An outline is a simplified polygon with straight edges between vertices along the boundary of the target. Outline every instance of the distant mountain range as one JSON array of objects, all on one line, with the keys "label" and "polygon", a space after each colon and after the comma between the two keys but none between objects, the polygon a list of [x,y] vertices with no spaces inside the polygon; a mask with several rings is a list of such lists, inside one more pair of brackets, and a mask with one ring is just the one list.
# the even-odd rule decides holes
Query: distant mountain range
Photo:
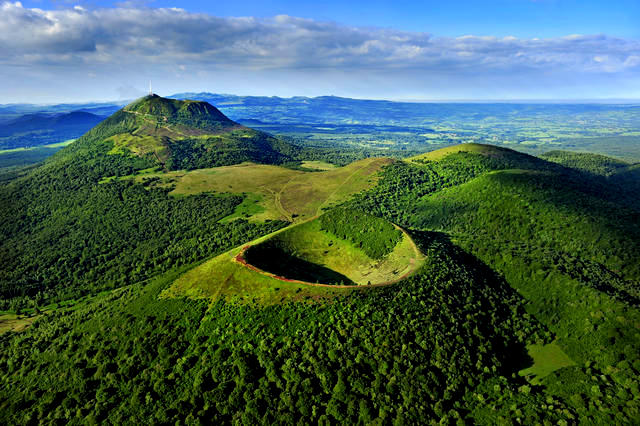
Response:
[{"label": "distant mountain range", "polygon": [[[317,139],[315,135],[331,135],[332,143],[347,137],[352,138],[347,142],[387,146],[391,141],[408,149],[421,150],[430,145],[444,146],[456,143],[473,141],[500,144],[537,154],[557,148],[577,149],[617,156],[636,161],[640,155],[636,149],[639,132],[640,105],[629,104],[487,103],[428,103],[354,99],[331,96],[286,98],[258,96],[243,96],[201,92],[197,93],[180,93],[167,97],[172,99],[204,101],[216,106],[221,112],[235,122],[274,134],[294,137],[298,139]],[[38,146],[78,137],[93,127],[95,122],[89,118],[71,131],[58,131],[58,125],[51,122],[52,115],[83,112],[105,117],[114,113],[124,106],[123,102],[107,103],[65,104],[44,106],[24,104],[0,105],[0,142],[0,149]],[[26,121],[31,122],[29,132],[12,131],[12,127]]]},{"label": "distant mountain range", "polygon": [[[322,123],[415,126],[429,126],[435,121],[446,119],[467,120],[476,120],[490,117],[502,120],[512,118],[517,118],[523,115],[596,113],[607,111],[640,111],[640,104],[567,103],[515,102],[475,102],[471,103],[459,102],[404,102],[381,100],[366,100],[331,96],[309,97],[298,96],[287,98],[272,96],[243,96],[205,92],[183,92],[166,97],[174,99],[206,101],[219,108],[221,112],[236,121],[258,120],[262,123],[293,123],[318,124]],[[132,101],[120,101],[111,103],[62,104],[52,105],[18,104],[0,105],[0,124],[25,114],[43,113],[48,114],[82,111],[102,116],[110,115]]]},{"label": "distant mountain range", "polygon": [[3,124],[0,128],[0,137],[6,137],[18,133],[24,133],[38,131],[45,129],[52,129],[60,131],[70,130],[78,126],[82,126],[91,125],[92,127],[104,119],[105,117],[82,111],[75,111],[73,112],[49,115],[41,113],[29,114],[24,115]]},{"label": "distant mountain range", "polygon": [[188,99],[205,101],[217,106],[227,115],[237,121],[256,119],[269,123],[344,124],[386,125],[403,126],[430,126],[437,121],[448,120],[465,121],[492,118],[500,120],[516,119],[523,115],[546,115],[550,113],[557,115],[592,113],[607,111],[626,111],[630,109],[640,111],[640,104],[562,104],[489,102],[485,103],[431,102],[401,102],[382,100],[369,100],[346,98],[333,96],[307,97],[293,97],[289,98],[257,96],[241,96],[203,92],[197,93],[188,92],[168,96],[177,99]]}]

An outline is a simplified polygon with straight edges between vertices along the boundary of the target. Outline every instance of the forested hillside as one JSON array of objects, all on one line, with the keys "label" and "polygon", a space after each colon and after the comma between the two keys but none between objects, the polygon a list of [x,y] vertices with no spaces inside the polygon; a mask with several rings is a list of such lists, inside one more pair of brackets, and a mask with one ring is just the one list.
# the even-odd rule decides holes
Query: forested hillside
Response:
[{"label": "forested hillside", "polygon": [[[237,221],[230,225],[221,225],[217,221],[231,214],[242,201],[241,196],[207,194],[177,198],[168,195],[169,189],[149,189],[142,185],[116,181],[102,183],[105,177],[131,175],[143,169],[162,165],[162,154],[169,154],[157,142],[168,136],[158,133],[188,132],[201,138],[208,131],[239,127],[209,104],[171,101],[151,95],[117,112],[78,140],[49,159],[42,167],[0,188],[0,207],[3,267],[0,271],[0,302],[3,309],[33,306],[46,302],[76,297],[140,281],[175,266],[196,261],[238,244],[246,239],[274,230],[284,224],[277,222],[258,224]],[[226,135],[210,164],[231,164],[247,160],[239,147],[253,144],[246,136],[261,138],[260,133],[246,129],[246,133]],[[143,141],[142,145],[117,145],[122,135]],[[225,142],[233,143],[236,156],[225,154]],[[279,157],[267,157],[265,161],[276,161]],[[165,122],[177,127],[165,128]],[[247,148],[255,152],[261,148]],[[156,121],[152,128],[150,120]]]},{"label": "forested hillside", "polygon": [[158,299],[157,294],[176,274],[141,285],[132,286],[40,320],[29,330],[2,343],[3,389],[12,389],[2,411],[5,421],[16,423],[33,421],[186,422],[294,423],[299,422],[404,422],[444,417],[453,422],[471,415],[481,422],[483,405],[475,394],[478,383],[491,382],[488,395],[501,416],[520,409],[523,420],[566,419],[573,415],[560,400],[551,411],[540,408],[546,397],[537,392],[523,393],[517,389],[526,385],[525,379],[511,380],[513,353],[524,352],[524,343],[549,339],[549,334],[523,310],[522,301],[501,281],[435,234],[415,235],[429,260],[422,273],[398,286],[337,298],[331,303],[291,303],[267,307],[200,301],[185,299]]},{"label": "forested hillside", "polygon": [[[0,185],[0,291],[2,307],[0,345],[0,419],[4,424],[71,423],[275,424],[424,423],[621,424],[640,419],[640,203],[636,167],[611,160],[554,153],[545,159],[485,145],[465,145],[402,161],[385,161],[381,174],[331,173],[288,171],[298,179],[305,173],[342,179],[330,192],[311,189],[295,192],[318,215],[275,234],[289,222],[248,219],[260,206],[262,194],[273,194],[273,209],[283,209],[284,195],[294,182],[273,171],[271,184],[255,193],[228,193],[219,181],[215,191],[172,193],[178,169],[193,180],[222,172],[213,166],[250,160],[281,164],[324,152],[304,149],[239,126],[202,103],[167,102],[154,97],[124,108],[40,166]],[[287,247],[287,254],[325,270],[347,260],[354,269],[362,267],[343,255],[347,249],[368,260],[366,274],[384,267],[392,252],[405,249],[404,262],[386,271],[397,280],[380,279],[382,286],[318,287],[250,275],[238,256],[249,244],[268,249],[272,265],[282,259],[270,249]],[[338,197],[346,182],[361,178],[357,196],[349,191]],[[394,223],[409,231],[408,242]],[[7,325],[11,321],[24,321],[22,328]],[[204,168],[199,175],[185,169]]]},{"label": "forested hillside", "polygon": [[568,167],[584,171],[592,174],[604,176],[610,176],[626,169],[631,165],[627,162],[602,155],[587,153],[581,153],[566,151],[551,151],[540,156],[547,160],[561,164]]},{"label": "forested hillside", "polygon": [[48,114],[43,113],[25,114],[0,123],[0,150],[39,146],[61,142],[78,137],[102,121],[106,117],[83,111],[74,111],[66,113]]},{"label": "forested hillside", "polygon": [[[455,243],[505,277],[508,283],[528,300],[527,310],[551,330],[562,348],[579,366],[557,371],[543,380],[553,395],[562,396],[583,417],[593,416],[599,424],[615,421],[610,416],[619,410],[626,419],[638,418],[638,404],[631,400],[637,393],[640,364],[640,335],[637,330],[640,325],[640,211],[637,207],[639,196],[606,180],[531,159],[524,162],[515,162],[511,159],[499,160],[486,155],[453,152],[439,160],[416,165],[398,163],[388,167],[377,187],[359,196],[351,206],[375,213],[405,226],[442,232]],[[465,169],[456,167],[464,162],[474,166]]]},{"label": "forested hillside", "polygon": [[402,233],[393,227],[390,223],[375,217],[359,211],[341,208],[337,208],[320,217],[321,227],[337,237],[350,242],[356,246],[361,248],[367,255],[373,259],[381,259],[392,251],[402,238]]}]

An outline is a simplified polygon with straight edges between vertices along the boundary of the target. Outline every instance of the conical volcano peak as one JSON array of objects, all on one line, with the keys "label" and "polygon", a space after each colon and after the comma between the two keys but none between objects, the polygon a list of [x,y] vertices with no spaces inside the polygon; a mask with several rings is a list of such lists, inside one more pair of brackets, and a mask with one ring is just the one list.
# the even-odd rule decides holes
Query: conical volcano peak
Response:
[{"label": "conical volcano peak", "polygon": [[[154,94],[150,94],[133,102],[103,121],[80,138],[70,150],[83,148],[96,153],[104,151],[106,145],[108,155],[101,157],[108,164],[115,153],[127,157],[137,157],[145,159],[144,168],[148,168],[152,165],[160,165],[166,170],[205,168],[249,162],[271,164],[278,164],[291,161],[291,155],[297,152],[296,148],[266,133],[243,126],[231,120],[211,104],[201,101],[168,99]],[[116,174],[110,164],[109,173]]]},{"label": "conical volcano peak", "polygon": [[202,130],[216,130],[239,125],[228,118],[214,106],[206,102],[186,100],[180,100],[164,98],[155,94],[151,94],[137,100],[124,108],[125,112],[139,115],[143,117],[152,118],[156,118],[160,121],[170,124],[180,125],[184,125],[198,128]]}]

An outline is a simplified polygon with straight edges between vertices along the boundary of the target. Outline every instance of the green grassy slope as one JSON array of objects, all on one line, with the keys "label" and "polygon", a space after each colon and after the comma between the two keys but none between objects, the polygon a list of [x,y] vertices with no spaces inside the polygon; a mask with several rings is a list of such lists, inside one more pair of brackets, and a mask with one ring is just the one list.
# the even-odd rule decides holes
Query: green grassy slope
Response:
[{"label": "green grassy slope", "polygon": [[[269,306],[292,302],[300,302],[313,300],[330,299],[345,293],[345,289],[329,289],[322,287],[315,287],[293,282],[284,282],[269,275],[259,273],[241,264],[235,260],[241,251],[242,247],[238,247],[216,256],[190,269],[179,276],[162,292],[161,297],[166,298],[181,298],[204,299],[216,301],[221,300],[234,303],[251,304],[262,306]],[[264,237],[256,241],[261,241]]]},{"label": "green grassy slope", "polygon": [[[394,160],[387,158],[370,158],[354,162],[343,167],[337,167],[321,172],[309,172],[280,166],[250,163],[193,170],[164,172],[160,170],[145,170],[120,179],[133,179],[140,183],[146,183],[153,187],[173,188],[170,194],[175,196],[192,195],[210,192],[226,192],[258,198],[255,214],[249,216],[253,220],[279,219],[291,221],[306,220],[319,214],[326,209],[343,202],[354,194],[375,186],[380,170]],[[103,182],[113,180],[116,176],[103,180]]]},{"label": "green grassy slope", "polygon": [[423,163],[426,161],[436,161],[441,160],[452,154],[465,153],[475,154],[496,159],[512,161],[522,161],[527,162],[531,161],[532,157],[528,155],[506,148],[491,145],[475,143],[464,143],[435,150],[427,153],[414,156],[407,159],[410,162]]},{"label": "green grassy slope", "polygon": [[[379,259],[373,259],[353,244],[323,230],[319,218],[280,230],[219,255],[184,273],[163,293],[163,297],[184,297],[218,299],[266,305],[344,294],[350,288],[342,288],[316,287],[297,282],[352,285],[363,284],[382,285],[395,283],[417,272],[424,263],[424,258],[410,237],[401,233],[402,238],[390,253]],[[253,265],[266,273],[254,270]],[[239,254],[243,260],[238,262]]]},{"label": "green grassy slope", "polygon": [[[387,231],[393,239],[376,229],[368,229],[372,221],[366,220],[367,215],[360,213],[340,222],[343,226],[352,228],[359,238],[358,240],[338,235],[326,229],[325,224],[335,218],[330,211],[316,220],[302,224],[278,233],[265,241],[250,247],[244,255],[247,262],[261,269],[283,277],[315,283],[332,284],[358,284],[362,285],[392,283],[413,272],[422,264],[422,255],[415,249],[409,236],[396,229],[389,223],[381,219],[372,217],[375,221],[384,223],[391,228]],[[382,254],[365,248],[377,246],[390,248]],[[359,227],[363,228],[361,233]]]}]

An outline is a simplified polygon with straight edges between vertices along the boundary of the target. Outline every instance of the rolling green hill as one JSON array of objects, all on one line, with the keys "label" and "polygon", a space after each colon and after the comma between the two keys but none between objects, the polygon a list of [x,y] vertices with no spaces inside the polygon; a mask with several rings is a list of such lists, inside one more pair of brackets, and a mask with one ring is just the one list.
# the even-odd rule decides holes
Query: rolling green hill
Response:
[{"label": "rolling green hill", "polygon": [[[376,187],[360,196],[353,206],[387,218],[403,226],[442,232],[454,243],[479,259],[499,274],[528,301],[527,310],[550,329],[556,337],[557,343],[578,365],[553,374],[542,381],[558,396],[570,398],[572,392],[584,392],[593,387],[600,391],[568,401],[584,418],[595,415],[596,423],[615,421],[591,407],[592,400],[606,394],[612,411],[624,409],[626,396],[616,395],[616,386],[627,386],[640,367],[640,335],[637,331],[640,324],[640,212],[637,193],[632,193],[613,181],[572,168],[561,167],[515,153],[492,159],[483,152],[469,155],[468,150],[451,148],[444,155],[432,154],[433,160],[422,163],[397,164],[387,170]],[[627,418],[635,416],[639,407],[634,403],[626,414]],[[601,371],[605,381],[593,377],[594,371]],[[413,185],[397,185],[410,179]],[[464,161],[468,167],[457,168]]]},{"label": "rolling green hill", "polygon": [[[181,297],[204,298],[266,305],[321,297],[330,298],[348,293],[359,285],[363,287],[391,285],[416,273],[424,263],[424,257],[407,233],[398,229],[382,219],[369,216],[360,212],[349,220],[343,222],[343,226],[354,226],[369,227],[373,222],[376,226],[389,227],[384,236],[379,232],[359,233],[360,241],[342,238],[324,228],[326,221],[332,219],[334,210],[324,215],[286,228],[242,245],[209,260],[181,275],[163,293],[164,297],[177,298]],[[373,257],[363,249],[360,243],[365,235],[369,242],[378,240],[381,247],[388,246],[389,239],[395,242],[383,256]]]},{"label": "rolling green hill", "polygon": [[157,120],[158,125],[166,124],[170,125],[183,126],[191,133],[196,129],[204,131],[213,131],[226,129],[239,126],[238,124],[229,119],[216,108],[206,102],[185,100],[185,101],[163,98],[156,95],[149,95],[125,107],[124,111],[135,114],[144,119]]},{"label": "rolling green hill", "polygon": [[285,224],[277,221],[250,223],[240,220],[228,226],[218,221],[232,214],[245,198],[242,194],[201,194],[178,199],[169,195],[170,189],[117,180],[107,185],[99,183],[108,177],[133,175],[142,170],[172,168],[179,164],[185,168],[239,163],[250,160],[263,163],[289,161],[283,150],[295,151],[294,147],[263,133],[237,125],[208,103],[170,100],[153,95],[143,98],[120,110],[50,158],[41,166],[0,188],[0,216],[3,222],[0,251],[4,265],[0,273],[0,306],[5,309],[28,300],[30,304],[79,296],[141,280],[172,267],[202,258],[241,242],[237,239],[272,231]]},{"label": "rolling green hill", "polygon": [[436,161],[444,158],[449,155],[462,152],[471,153],[497,158],[503,158],[523,156],[526,156],[509,149],[490,145],[475,143],[465,143],[439,149],[433,151],[408,158],[408,161],[416,162],[429,161]]}]

